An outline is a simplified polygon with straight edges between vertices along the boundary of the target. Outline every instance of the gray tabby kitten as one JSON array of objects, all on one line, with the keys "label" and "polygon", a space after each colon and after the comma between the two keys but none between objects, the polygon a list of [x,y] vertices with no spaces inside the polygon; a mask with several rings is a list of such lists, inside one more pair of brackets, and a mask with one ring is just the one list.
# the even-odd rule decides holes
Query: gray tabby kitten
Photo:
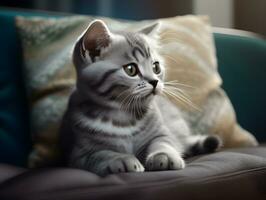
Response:
[{"label": "gray tabby kitten", "polygon": [[211,152],[215,151],[221,145],[219,137],[203,135],[193,135],[188,123],[184,119],[180,110],[166,99],[156,94],[162,94],[165,86],[164,81],[165,70],[163,64],[163,60],[157,52],[156,35],[158,28],[158,23],[137,32],[111,32],[102,21],[97,20],[92,22],[76,43],[73,54],[73,60],[77,73],[77,81],[75,90],[70,97],[69,104],[62,123],[60,138],[62,151],[69,166],[88,170],[99,175],[106,175],[110,173],[151,171],[156,170],[177,170],[185,167],[183,156]]}]

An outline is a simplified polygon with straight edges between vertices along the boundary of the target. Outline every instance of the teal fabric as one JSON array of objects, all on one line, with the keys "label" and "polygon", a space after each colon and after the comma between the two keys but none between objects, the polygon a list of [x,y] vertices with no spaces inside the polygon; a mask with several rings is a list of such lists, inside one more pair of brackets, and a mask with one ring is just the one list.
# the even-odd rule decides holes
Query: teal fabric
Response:
[{"label": "teal fabric", "polygon": [[31,149],[29,125],[29,115],[23,81],[22,76],[22,61],[21,48],[16,34],[14,18],[17,15],[30,16],[34,15],[43,16],[48,16],[48,14],[43,14],[31,12],[23,12],[1,9],[0,10],[0,58],[1,62],[0,67],[0,162],[8,163],[23,166],[26,164],[27,155]]},{"label": "teal fabric", "polygon": [[[215,41],[217,48],[217,53],[220,73],[224,81],[223,87],[228,94],[236,110],[238,119],[241,125],[250,131],[261,141],[266,141],[266,121],[264,104],[266,101],[266,94],[265,90],[266,84],[266,45],[264,40],[221,34],[215,34]],[[28,110],[22,75],[22,61],[20,45],[15,31],[14,18],[16,15],[29,16],[52,16],[46,13],[20,11],[16,11],[5,9],[0,9],[0,58],[1,62],[0,67],[0,162],[9,163],[23,166],[26,162],[27,155],[31,148],[29,126]],[[53,15],[53,17],[60,17],[60,15]]]},{"label": "teal fabric", "polygon": [[0,161],[3,162],[21,165],[25,162],[26,155],[29,148],[29,137],[28,116],[22,78],[21,73],[21,56],[14,26],[13,14],[6,12],[0,12],[0,25],[1,29],[0,34],[0,42],[1,46],[0,51],[0,58],[1,62],[0,69]]},{"label": "teal fabric", "polygon": [[223,80],[223,87],[228,94],[237,114],[238,121],[243,127],[253,133],[260,142],[266,142],[266,111],[265,107],[266,99],[266,41],[264,40],[253,37],[249,37],[220,34],[215,34],[215,40],[217,51],[219,70]]}]

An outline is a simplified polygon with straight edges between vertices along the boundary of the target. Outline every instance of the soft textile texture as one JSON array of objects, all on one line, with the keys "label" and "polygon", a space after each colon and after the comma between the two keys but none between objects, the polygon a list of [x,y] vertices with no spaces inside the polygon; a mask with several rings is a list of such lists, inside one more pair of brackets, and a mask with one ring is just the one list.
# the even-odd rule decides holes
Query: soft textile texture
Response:
[{"label": "soft textile texture", "polygon": [[[32,110],[31,115],[32,135],[34,143],[34,149],[30,156],[29,163],[30,166],[37,166],[42,164],[44,160],[48,160],[55,154],[58,129],[62,115],[65,110],[67,101],[72,88],[75,83],[75,77],[74,68],[71,59],[72,48],[77,38],[85,29],[93,19],[92,17],[80,16],[72,16],[59,19],[31,18],[18,17],[16,23],[22,40],[25,65],[25,69],[26,85]],[[177,80],[181,83],[192,86],[184,89],[190,97],[191,101],[196,104],[200,111],[194,108],[175,101],[176,104],[187,112],[188,120],[206,120],[207,129],[210,133],[220,135],[224,141],[224,147],[239,146],[246,146],[255,145],[256,141],[249,133],[244,130],[236,123],[235,114],[230,102],[225,94],[220,87],[221,79],[217,71],[217,66],[215,54],[215,50],[210,25],[207,17],[197,16],[185,16],[158,20],[161,22],[160,41],[162,46],[161,51],[166,61],[167,73],[167,80]],[[154,21],[128,22],[120,21],[104,18],[102,18],[112,30],[137,30]]]},{"label": "soft textile texture", "polygon": [[30,139],[28,123],[28,114],[26,105],[26,96],[24,92],[24,87],[21,74],[21,50],[16,35],[13,13],[2,9],[0,11],[0,27],[1,25],[0,40],[1,45],[0,50],[0,58],[1,62],[0,67],[0,162],[20,165],[24,165],[29,149],[30,151]]},{"label": "soft textile texture", "polygon": [[185,199],[201,200],[248,199],[265,200],[266,190],[265,192],[266,184],[265,180],[266,174],[266,147],[256,147],[254,148],[246,148],[232,149],[208,155],[200,156],[189,161],[185,169],[177,171],[170,171],[139,173],[126,173],[113,175],[103,178],[89,172],[83,170],[66,168],[50,168],[39,170],[27,170],[23,172],[22,170],[14,167],[0,164],[0,174],[5,174],[9,173],[9,177],[5,177],[2,184],[0,182],[0,199],[16,200],[20,199],[35,200],[73,200],[86,200],[90,199],[99,200],[117,200],[121,199],[134,200],[162,200]]}]

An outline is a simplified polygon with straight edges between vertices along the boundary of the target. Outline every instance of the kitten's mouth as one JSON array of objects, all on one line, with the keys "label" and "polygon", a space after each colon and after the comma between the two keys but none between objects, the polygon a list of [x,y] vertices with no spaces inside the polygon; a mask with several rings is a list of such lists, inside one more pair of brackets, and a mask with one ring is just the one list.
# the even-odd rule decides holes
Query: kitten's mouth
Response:
[{"label": "kitten's mouth", "polygon": [[154,90],[152,91],[145,96],[146,99],[153,96],[157,95],[158,93],[158,92]]}]

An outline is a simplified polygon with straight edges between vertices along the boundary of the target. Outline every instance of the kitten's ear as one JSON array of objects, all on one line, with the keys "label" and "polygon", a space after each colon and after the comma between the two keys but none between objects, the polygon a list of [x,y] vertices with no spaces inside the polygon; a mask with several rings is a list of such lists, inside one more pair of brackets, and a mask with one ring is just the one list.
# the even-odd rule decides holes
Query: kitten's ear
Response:
[{"label": "kitten's ear", "polygon": [[157,22],[152,24],[148,26],[147,26],[142,29],[137,32],[139,32],[148,36],[154,37],[152,36],[157,36],[160,28],[160,22]]},{"label": "kitten's ear", "polygon": [[107,47],[110,43],[111,39],[111,34],[108,28],[104,22],[100,20],[94,20],[88,27],[82,37],[82,47],[85,52],[88,51],[90,58],[91,56],[92,61],[95,57],[100,55],[100,49],[103,48]]}]

